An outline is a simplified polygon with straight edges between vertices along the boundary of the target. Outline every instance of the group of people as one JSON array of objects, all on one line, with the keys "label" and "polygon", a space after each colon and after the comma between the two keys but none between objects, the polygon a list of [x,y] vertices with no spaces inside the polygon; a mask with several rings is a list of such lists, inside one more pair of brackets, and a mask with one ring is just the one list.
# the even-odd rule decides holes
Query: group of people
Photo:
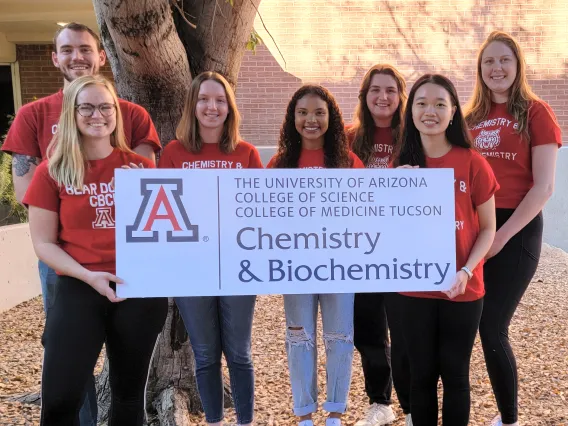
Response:
[{"label": "group of people", "polygon": [[[560,128],[550,107],[529,89],[523,52],[514,38],[503,32],[492,32],[479,50],[475,90],[463,111],[452,81],[439,74],[425,74],[414,83],[408,95],[404,78],[392,65],[375,65],[363,76],[353,125],[346,125],[333,94],[321,85],[304,85],[296,91],[287,105],[276,151],[267,168],[453,168],[455,176],[456,249],[457,270],[452,287],[444,292],[284,295],[286,345],[294,411],[300,426],[313,426],[312,415],[318,408],[316,329],[318,305],[321,309],[326,358],[327,397],[323,407],[329,414],[325,426],[339,426],[348,406],[354,348],[360,352],[370,408],[356,426],[381,426],[396,420],[390,403],[393,383],[408,426],[438,425],[437,383],[441,377],[443,388],[442,424],[467,426],[470,412],[469,367],[475,337],[479,329],[489,375],[499,411],[492,425],[518,425],[518,373],[508,335],[510,321],[537,267],[542,239],[542,209],[553,190],[557,151],[561,143]],[[114,200],[111,195],[115,168],[153,168],[159,151],[158,168],[184,168],[183,163],[208,160],[212,167],[219,163],[238,168],[263,168],[257,149],[239,138],[240,119],[233,91],[223,75],[207,71],[192,79],[175,138],[163,150],[149,115],[143,108],[118,98],[111,84],[97,73],[106,60],[96,33],[81,24],[71,23],[60,29],[54,39],[53,61],[64,76],[64,90],[24,106],[18,113],[2,149],[12,154],[15,195],[29,210],[31,237],[38,257],[46,317],[42,382],[41,425],[96,425],[97,409],[92,370],[105,343],[110,366],[111,402],[109,426],[142,425],[145,415],[145,386],[155,343],[167,316],[166,298],[118,299],[115,291],[122,281],[115,274]],[[175,298],[193,348],[198,389],[208,425],[221,425],[224,417],[221,357],[226,357],[238,425],[252,425],[254,410],[254,372],[251,354],[252,326],[256,296]]]}]

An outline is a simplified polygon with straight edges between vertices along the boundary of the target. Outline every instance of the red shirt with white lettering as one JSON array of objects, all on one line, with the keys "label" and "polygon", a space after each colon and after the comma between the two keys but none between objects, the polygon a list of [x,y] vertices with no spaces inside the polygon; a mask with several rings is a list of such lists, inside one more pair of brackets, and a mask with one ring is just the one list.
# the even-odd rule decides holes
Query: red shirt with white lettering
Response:
[{"label": "red shirt with white lettering", "polygon": [[[456,252],[456,264],[457,272],[464,266],[477,239],[480,231],[478,214],[476,207],[485,203],[499,190],[499,185],[489,164],[479,153],[472,149],[453,146],[449,152],[440,158],[426,158],[426,164],[428,168],[454,168],[455,187]],[[475,301],[483,297],[485,293],[483,278],[483,261],[481,261],[473,271],[473,276],[468,282],[464,294],[451,299],[441,292],[412,292],[400,293],[407,296],[444,299],[459,302]]]},{"label": "red shirt with white lettering", "polygon": [[222,153],[217,144],[204,143],[200,152],[194,153],[189,151],[177,140],[173,140],[165,146],[161,156],[158,167],[163,168],[200,169],[233,169],[256,168],[263,168],[259,153],[253,145],[244,141],[240,141],[233,152],[229,153]]},{"label": "red shirt with white lettering", "polygon": [[500,104],[493,103],[487,118],[470,129],[474,140],[474,145],[486,158],[493,169],[499,183],[500,189],[495,196],[497,208],[516,208],[524,198],[533,185],[532,162],[531,148],[547,144],[555,144],[562,147],[561,130],[553,111],[548,104],[542,101],[533,101],[529,109],[528,116],[528,130],[530,137],[530,143],[525,140],[523,136],[517,133],[518,123],[512,115],[508,112],[506,103]]},{"label": "red shirt with white lettering", "polygon": [[[317,169],[321,169],[325,168],[324,157],[324,152],[323,148],[315,150],[302,149],[299,160],[297,168]],[[350,168],[366,168],[362,162],[354,153],[350,151],[349,153],[350,161]],[[271,159],[266,168],[274,168],[277,156],[275,154]]]},{"label": "red shirt with white lettering", "polygon": [[[63,96],[63,91],[61,90],[54,94],[22,106],[18,111],[1,149],[11,154],[20,154],[45,159],[48,147],[57,129],[62,110]],[[143,107],[119,98],[119,103],[123,117],[124,131],[128,145],[132,150],[141,144],[149,144],[157,153],[161,148],[160,141],[153,123],[148,113]]]},{"label": "red shirt with white lettering", "polygon": [[90,271],[103,271],[115,274],[116,267],[114,190],[110,185],[115,169],[132,162],[136,164],[143,163],[145,168],[154,168],[154,162],[135,153],[125,152],[115,148],[109,156],[99,160],[89,161],[82,190],[60,186],[50,175],[48,169],[48,161],[43,161],[37,168],[22,203],[59,213],[59,231],[58,240],[61,248],[80,264]]},{"label": "red shirt with white lettering", "polygon": [[[369,168],[388,168],[393,154],[394,148],[392,129],[391,127],[375,127],[373,134],[373,155],[366,167]],[[349,145],[352,150],[355,134],[352,130],[351,132],[352,126],[346,126],[346,134],[348,138]]]}]

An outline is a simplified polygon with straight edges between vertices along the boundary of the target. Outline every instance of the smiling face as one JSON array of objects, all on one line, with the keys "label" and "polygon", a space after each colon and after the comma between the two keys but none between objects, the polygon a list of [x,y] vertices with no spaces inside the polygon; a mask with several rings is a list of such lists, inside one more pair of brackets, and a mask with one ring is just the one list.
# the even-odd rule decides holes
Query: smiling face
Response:
[{"label": "smiling face", "polygon": [[483,81],[491,91],[493,100],[499,103],[506,102],[510,93],[510,89],[514,82],[517,75],[517,71],[518,61],[512,49],[504,43],[499,41],[493,41],[483,51],[481,59],[481,73]]},{"label": "smiling face", "polygon": [[376,125],[387,124],[383,127],[388,127],[400,103],[400,97],[398,87],[394,78],[391,75],[378,73],[372,76],[369,89],[366,96],[366,104],[374,120]]},{"label": "smiling face", "polygon": [[71,82],[81,76],[98,74],[100,67],[105,64],[106,57],[104,51],[100,50],[96,41],[91,34],[85,31],[76,31],[69,29],[65,29],[58,35],[57,39],[56,52],[52,52],[52,60],[55,66],[59,68],[67,82]]},{"label": "smiling face", "polygon": [[[102,139],[110,136],[116,128],[116,111],[113,97],[109,91],[104,86],[93,84],[85,87],[77,96],[76,101],[76,106],[79,106],[75,114],[78,129],[82,136],[93,139]],[[91,111],[93,116],[88,116]],[[101,114],[101,109],[104,114]]]},{"label": "smiling face", "polygon": [[451,97],[448,91],[441,86],[431,83],[426,83],[419,87],[416,92],[412,105],[412,116],[414,124],[421,135],[434,136],[444,134],[457,108],[452,105]]},{"label": "smiling face", "polygon": [[301,137],[303,145],[307,143],[311,145],[317,144],[323,146],[324,137],[329,125],[329,112],[327,103],[317,95],[311,94],[307,94],[298,100],[295,107],[295,128]]},{"label": "smiling face", "polygon": [[229,109],[226,92],[223,85],[213,80],[206,80],[201,83],[198,96],[195,112],[199,125],[204,128],[217,129],[223,126],[229,113]]}]

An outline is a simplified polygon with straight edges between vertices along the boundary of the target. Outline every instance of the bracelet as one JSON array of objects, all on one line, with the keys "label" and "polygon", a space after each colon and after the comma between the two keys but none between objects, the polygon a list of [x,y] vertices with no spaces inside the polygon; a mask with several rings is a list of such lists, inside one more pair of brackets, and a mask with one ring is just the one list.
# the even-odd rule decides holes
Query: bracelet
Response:
[{"label": "bracelet", "polygon": [[467,266],[464,266],[460,269],[465,272],[466,272],[467,276],[468,274],[468,279],[471,279],[473,277],[473,273],[472,272]]}]

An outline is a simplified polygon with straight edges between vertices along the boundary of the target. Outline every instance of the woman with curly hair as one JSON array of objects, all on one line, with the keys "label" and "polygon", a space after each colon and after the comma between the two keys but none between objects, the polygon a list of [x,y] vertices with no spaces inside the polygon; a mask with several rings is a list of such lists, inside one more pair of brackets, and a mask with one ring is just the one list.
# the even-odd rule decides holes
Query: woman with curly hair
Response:
[{"label": "woman with curly hair", "polygon": [[501,186],[496,195],[497,232],[484,267],[486,294],[479,330],[487,367],[500,415],[495,418],[492,424],[518,426],[518,381],[515,357],[508,338],[508,330],[513,315],[537,268],[542,244],[543,221],[542,210],[553,191],[557,153],[562,143],[560,127],[550,106],[533,93],[527,81],[525,60],[521,48],[515,39],[507,33],[496,31],[491,33],[480,49],[477,60],[477,76],[473,96],[466,110],[466,118],[477,148],[488,160]]},{"label": "woman with curly hair", "polygon": [[[382,426],[395,421],[395,415],[391,406],[391,399],[393,380],[402,410],[407,416],[406,425],[410,424],[410,405],[409,401],[410,385],[409,368],[400,326],[399,310],[396,306],[397,299],[388,293],[357,293],[355,297],[354,320],[354,343],[361,356],[366,392],[370,405],[364,418],[357,422],[355,426]],[[367,168],[387,168],[391,160],[394,148],[399,144],[401,130],[407,98],[405,79],[396,68],[388,64],[377,64],[369,69],[362,80],[353,124],[346,129],[347,136],[353,151],[362,161]],[[388,330],[390,326],[391,344],[389,348]]]},{"label": "woman with curly hair", "polygon": [[[284,295],[284,301],[287,327],[286,344],[295,415],[299,417],[299,426],[313,426],[312,415],[317,409],[317,364],[316,331],[318,304],[322,307],[323,335],[326,351],[327,400],[322,407],[330,413],[325,426],[340,426],[342,414],[346,411],[350,384],[353,353],[353,314],[354,294],[316,294]],[[339,107],[332,94],[320,85],[303,85],[293,96],[288,105],[284,122],[281,128],[278,151],[268,164],[268,168],[365,168],[358,157],[349,150],[344,130],[344,124]]]}]

